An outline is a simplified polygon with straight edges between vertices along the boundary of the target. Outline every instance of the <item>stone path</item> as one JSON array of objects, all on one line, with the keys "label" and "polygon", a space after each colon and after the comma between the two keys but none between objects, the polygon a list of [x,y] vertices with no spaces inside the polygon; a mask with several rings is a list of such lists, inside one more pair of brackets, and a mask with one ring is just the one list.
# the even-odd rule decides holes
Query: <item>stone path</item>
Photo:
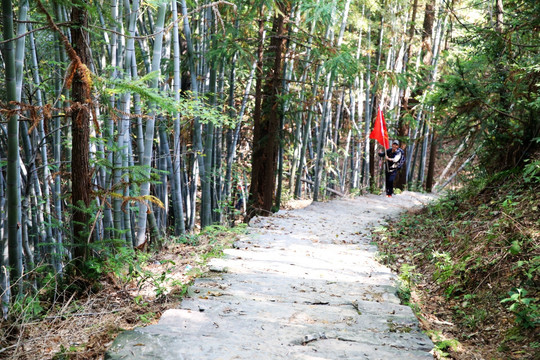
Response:
[{"label": "stone path", "polygon": [[250,225],[250,234],[226,251],[227,257],[211,261],[212,272],[208,277],[197,280],[193,287],[193,296],[183,301],[181,308],[166,311],[158,324],[125,332],[119,335],[106,355],[106,359],[163,359],[186,360],[205,359],[222,360],[241,359],[301,359],[305,360],[326,359],[434,359],[430,352],[433,347],[431,340],[419,330],[417,321],[409,307],[400,305],[396,292],[395,276],[388,269],[375,261],[376,248],[370,244],[370,229],[386,218],[394,217],[406,209],[426,203],[430,197],[417,193],[406,192],[390,199],[374,195],[313,204],[301,210],[282,211],[269,218],[255,218]]}]

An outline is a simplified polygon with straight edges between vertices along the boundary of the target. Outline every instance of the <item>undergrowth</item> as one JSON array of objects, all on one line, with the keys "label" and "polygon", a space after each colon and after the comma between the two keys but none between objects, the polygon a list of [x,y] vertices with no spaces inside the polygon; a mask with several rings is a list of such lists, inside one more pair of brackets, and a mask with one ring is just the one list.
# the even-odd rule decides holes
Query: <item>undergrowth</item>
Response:
[{"label": "undergrowth", "polygon": [[65,284],[62,279],[50,277],[46,286],[39,292],[17,299],[11,306],[8,318],[3,320],[0,330],[0,358],[19,359],[102,359],[105,351],[117,334],[122,331],[156,322],[165,310],[175,307],[188,293],[189,287],[194,278],[204,273],[208,262],[211,258],[223,256],[223,251],[245,231],[245,224],[231,229],[221,226],[210,226],[200,233],[168,239],[160,250],[143,252],[121,247],[101,258],[92,260],[88,265],[91,273],[85,282],[92,282],[92,286],[83,288],[72,283]]},{"label": "undergrowth", "polygon": [[536,178],[517,171],[508,171],[489,178],[479,178],[463,190],[449,194],[439,201],[415,213],[409,213],[377,235],[380,258],[400,274],[401,286],[399,293],[404,302],[412,304],[424,328],[432,335],[439,358],[472,359],[535,359],[540,350],[539,326],[540,322],[540,228],[538,183]]}]

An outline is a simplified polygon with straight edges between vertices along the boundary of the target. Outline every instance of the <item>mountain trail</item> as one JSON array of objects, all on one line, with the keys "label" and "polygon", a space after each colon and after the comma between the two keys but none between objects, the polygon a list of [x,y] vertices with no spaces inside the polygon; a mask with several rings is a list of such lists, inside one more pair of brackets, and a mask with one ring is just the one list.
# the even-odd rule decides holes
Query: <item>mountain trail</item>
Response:
[{"label": "mountain trail", "polygon": [[197,279],[191,289],[191,296],[183,301],[180,308],[166,311],[157,324],[120,333],[106,355],[105,359],[160,359],[167,360],[224,359],[302,359],[306,360],[325,359],[433,359],[431,352],[434,343],[419,329],[418,321],[409,307],[401,305],[397,295],[396,277],[390,270],[376,261],[376,247],[370,243],[372,228],[397,217],[401,213],[413,207],[422,206],[433,199],[432,195],[409,192],[405,192],[390,198],[373,195],[315,203],[301,209],[281,211],[271,216],[252,219],[247,235],[226,250],[224,258],[213,259],[209,265],[211,271],[206,277]]}]

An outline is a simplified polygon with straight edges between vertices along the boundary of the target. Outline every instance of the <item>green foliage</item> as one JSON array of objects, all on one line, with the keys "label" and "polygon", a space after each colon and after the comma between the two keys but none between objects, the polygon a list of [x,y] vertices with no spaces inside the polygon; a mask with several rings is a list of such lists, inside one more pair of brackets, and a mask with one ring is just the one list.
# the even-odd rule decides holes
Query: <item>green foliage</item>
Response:
[{"label": "green foliage", "polygon": [[335,72],[341,75],[345,80],[352,81],[356,75],[359,75],[363,69],[361,68],[360,63],[356,60],[355,55],[356,49],[349,48],[345,46],[340,49],[338,53],[325,60],[324,65],[328,72]]},{"label": "green foliage", "polygon": [[44,314],[45,310],[38,296],[26,296],[21,298],[20,297],[16,298],[12,305],[11,310],[11,315],[22,320],[24,322],[30,321],[39,318]]},{"label": "green foliage", "polygon": [[204,264],[207,261],[212,258],[218,258],[224,256],[223,251],[227,245],[227,240],[233,237],[238,234],[243,234],[247,229],[247,224],[242,224],[233,228],[229,228],[225,226],[219,225],[212,225],[204,228],[200,236],[207,236],[210,247],[205,253],[201,254],[201,258]]},{"label": "green foliage", "polygon": [[370,190],[369,192],[376,195],[381,195],[382,193],[382,189],[378,186],[376,184],[372,184],[374,185],[370,186]]},{"label": "green foliage", "polygon": [[74,354],[78,354],[76,353],[84,348],[84,346],[82,345],[72,345],[68,347],[61,345],[59,351],[55,354],[54,355],[52,359],[55,360],[65,360],[72,359]]},{"label": "green foliage", "polygon": [[365,189],[362,187],[358,188],[354,188],[352,190],[351,188],[349,192],[352,197],[356,197],[361,196],[365,194]]},{"label": "green foliage", "polygon": [[220,258],[224,256],[224,251],[223,253],[224,248],[223,245],[219,244],[213,244],[213,246],[206,252],[200,255],[201,261],[202,259],[202,264],[206,263],[209,259],[216,258]]},{"label": "green foliage", "polygon": [[159,90],[147,85],[160,77],[160,71],[153,71],[137,79],[121,79],[117,78],[111,79],[107,79],[99,78],[95,83],[96,87],[103,87],[103,92],[105,96],[117,94],[134,93],[140,95],[142,99],[150,101],[161,108],[165,109],[172,114],[176,111],[176,103],[173,98],[161,96]]},{"label": "green foliage", "polygon": [[149,312],[147,313],[138,315],[138,319],[144,324],[150,324],[150,323],[159,316],[155,313],[153,312]]},{"label": "green foliage", "polygon": [[230,228],[226,226],[222,225],[215,224],[205,227],[202,233],[204,235],[211,237],[211,242],[215,242],[217,237],[221,235],[222,236],[238,234],[244,234],[247,230],[247,224],[239,224],[238,226]]},{"label": "green foliage", "polygon": [[305,21],[309,23],[314,22],[320,22],[323,24],[330,24],[332,20],[332,14],[334,5],[332,1],[302,1],[299,7],[305,17]]},{"label": "green foliage", "polygon": [[[158,108],[161,115],[168,114],[170,115],[179,113],[182,115],[182,119],[186,122],[193,118],[198,118],[201,123],[206,123],[211,122],[217,125],[235,126],[234,120],[214,107],[208,106],[203,102],[193,97],[189,96],[183,97],[177,102],[172,94],[163,93],[158,89],[148,86],[148,83],[159,78],[159,72],[155,71],[136,79],[128,79],[130,80],[116,78],[110,79],[99,78],[95,81],[96,87],[100,87],[104,96],[132,93],[138,94],[142,99],[147,101],[154,108]],[[185,95],[189,95],[188,91]]]},{"label": "green foliage", "polygon": [[109,245],[101,249],[108,254],[101,258],[94,258],[89,261],[89,266],[93,271],[96,277],[108,274],[112,275],[119,280],[122,286],[126,287],[130,284],[135,283],[140,291],[144,285],[149,285],[153,290],[156,298],[165,297],[173,286],[178,285],[175,280],[171,277],[172,272],[176,265],[172,260],[164,260],[159,262],[164,268],[158,275],[147,268],[148,263],[151,259],[151,254],[143,252],[136,252],[132,249],[122,245],[122,241],[117,241],[113,251]]},{"label": "green foliage", "polygon": [[400,269],[400,279],[405,283],[407,287],[411,287],[412,286],[414,282],[416,282],[420,274],[414,272],[415,268],[417,267],[409,264],[403,264]]},{"label": "green foliage", "polygon": [[[498,31],[491,21],[462,29],[462,39],[456,38],[457,45],[447,56],[448,67],[442,81],[436,84],[436,89],[428,102],[436,106],[442,117],[451,120],[444,125],[444,131],[448,134],[461,137],[472,135],[471,143],[483,149],[478,152],[482,167],[491,173],[518,165],[526,153],[534,148],[533,138],[537,135],[533,129],[538,129],[540,118],[538,103],[537,69],[540,55],[536,49],[540,44],[538,37],[531,37],[537,16],[532,14],[539,9],[520,1],[508,1],[505,5],[504,26]],[[514,46],[520,46],[521,51],[513,51]],[[521,24],[513,26],[507,22]]]},{"label": "green foliage", "polygon": [[124,279],[126,279],[128,283],[132,281],[136,282],[138,288],[141,289],[146,284],[150,284],[154,291],[156,298],[159,298],[167,294],[169,288],[169,284],[172,280],[169,276],[171,273],[171,267],[175,265],[173,261],[160,262],[161,265],[165,264],[166,266],[165,270],[158,274],[144,268],[145,263],[138,261],[131,264],[130,265]]},{"label": "green foliage", "polygon": [[487,310],[483,308],[479,308],[475,309],[472,309],[472,313],[470,314],[463,313],[464,323],[468,328],[476,330],[480,326],[485,323],[485,321],[488,316]]},{"label": "green foliage", "polygon": [[[526,158],[525,162],[523,174],[523,177],[526,182],[529,183],[535,184],[540,183],[540,159],[537,160],[527,159]],[[540,138],[536,138],[535,141],[539,142]]]},{"label": "green foliage", "polygon": [[456,290],[463,286],[460,280],[459,274],[465,270],[467,266],[467,258],[460,261],[454,261],[449,253],[435,251],[432,255],[434,261],[434,265],[436,269],[433,275],[433,279],[439,283],[445,285],[445,292],[447,296],[451,296]]},{"label": "green foliage", "polygon": [[[519,260],[516,264],[514,269],[520,269],[524,275],[527,282],[533,283],[534,279],[540,275],[540,255],[536,255],[529,259]],[[538,251],[538,246],[537,249]]]},{"label": "green foliage", "polygon": [[193,99],[188,97],[187,99],[181,98],[180,102],[177,106],[177,111],[181,114],[184,119],[198,118],[201,123],[204,124],[211,122],[215,125],[227,126],[233,128],[236,126],[235,119],[230,117],[226,114],[221,113],[218,108],[208,106],[201,101]]},{"label": "green foliage", "polygon": [[449,349],[453,349],[455,350],[459,344],[458,340],[452,339],[449,339],[445,340],[439,341],[435,343],[435,351],[441,358],[445,358],[449,356],[449,353],[445,352]]},{"label": "green foliage", "polygon": [[157,9],[161,4],[166,3],[166,0],[144,0],[143,3],[143,4],[148,6],[152,8],[157,11]]},{"label": "green foliage", "polygon": [[197,246],[203,243],[203,238],[208,244],[207,249],[199,255],[200,257],[200,264],[204,265],[209,259],[222,257],[224,255],[223,251],[228,244],[228,242],[236,236],[236,235],[243,234],[247,231],[247,224],[243,223],[231,228],[226,226],[216,224],[205,227],[199,234],[186,234],[175,239],[176,242],[186,244],[192,246]]},{"label": "green foliage", "polygon": [[510,303],[508,310],[514,313],[517,325],[524,328],[532,328],[538,326],[540,323],[540,315],[539,298],[527,297],[529,292],[522,288],[516,288],[508,292],[509,297],[502,300],[501,303]]},{"label": "green foliage", "polygon": [[[107,274],[111,274],[120,278],[122,280],[125,275],[125,267],[133,263],[137,255],[132,248],[124,246],[124,243],[120,240],[112,240],[106,241],[96,242],[91,245],[94,253],[100,254],[100,257],[93,257],[87,261],[87,266],[90,271],[89,275],[94,278],[98,278]],[[141,252],[138,256],[143,261],[143,257],[148,256]]]},{"label": "green foliage", "polygon": [[448,339],[450,340],[443,340],[436,343],[435,345],[438,350],[443,351],[450,348],[455,349],[456,349],[459,343],[457,340],[453,339]]},{"label": "green foliage", "polygon": [[415,273],[416,266],[414,266],[407,264],[403,264],[400,269],[399,274],[399,279],[400,279],[398,291],[398,295],[402,302],[407,305],[410,305],[411,293],[411,289],[414,283],[419,279],[420,275],[419,273]]},{"label": "green foliage", "polygon": [[182,244],[184,244],[192,246],[196,246],[198,245],[200,241],[199,236],[198,234],[191,233],[187,233],[180,236],[172,238],[174,242]]}]

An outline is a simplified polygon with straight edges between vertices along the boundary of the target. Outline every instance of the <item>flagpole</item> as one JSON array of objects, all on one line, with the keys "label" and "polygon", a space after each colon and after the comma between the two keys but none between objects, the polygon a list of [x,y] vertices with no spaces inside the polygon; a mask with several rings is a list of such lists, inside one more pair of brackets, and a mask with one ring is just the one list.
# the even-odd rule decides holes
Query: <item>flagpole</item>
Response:
[{"label": "flagpole", "polygon": [[[383,129],[383,141],[384,145],[382,145],[384,149],[383,148],[384,158],[384,164],[385,176],[389,169],[388,166],[388,162],[386,158],[387,156],[387,148],[389,148],[389,140],[385,122],[384,123],[384,118],[381,105],[379,103],[379,109],[378,118],[380,117],[379,121],[381,122],[381,129]],[[388,145],[386,145],[386,140],[388,143]]]},{"label": "flagpole", "polygon": [[[388,162],[386,158],[387,156],[387,149],[384,149],[384,164],[385,170],[387,173],[389,169],[388,166]],[[385,175],[386,177],[386,174]]]}]

